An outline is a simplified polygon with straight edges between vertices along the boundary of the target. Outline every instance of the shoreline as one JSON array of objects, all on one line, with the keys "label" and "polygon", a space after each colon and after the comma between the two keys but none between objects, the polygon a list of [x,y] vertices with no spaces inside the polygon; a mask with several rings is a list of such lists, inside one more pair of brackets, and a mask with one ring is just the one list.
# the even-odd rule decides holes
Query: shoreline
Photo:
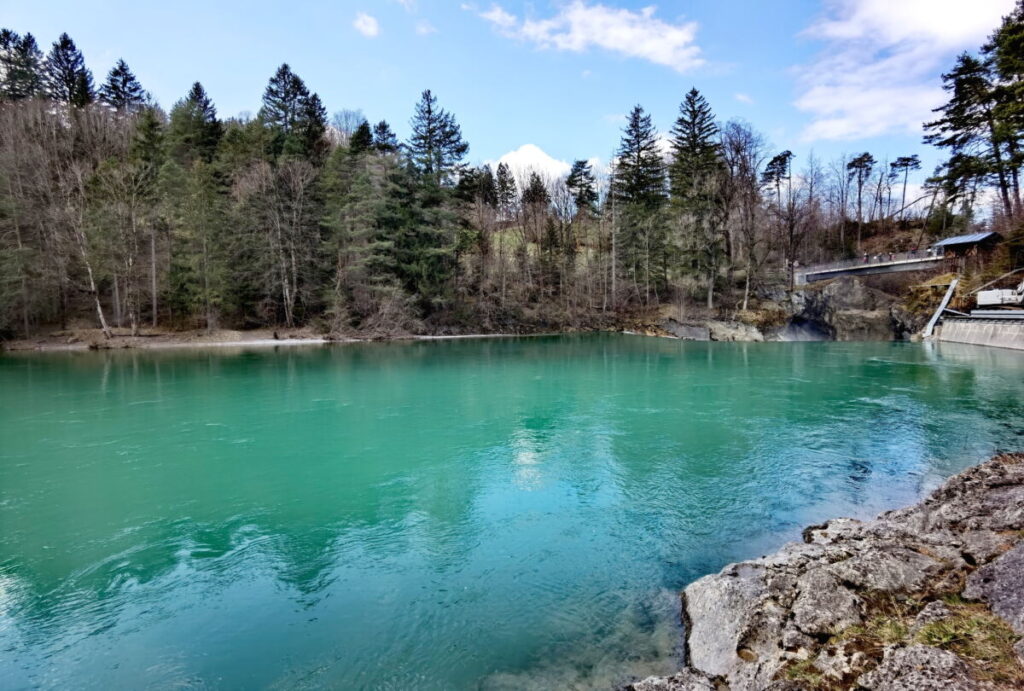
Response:
[{"label": "shoreline", "polygon": [[729,565],[688,585],[681,594],[681,616],[684,626],[684,668],[670,677],[651,677],[625,686],[629,691],[758,691],[827,691],[852,688],[886,691],[900,689],[1014,689],[1024,687],[1024,453],[1002,454],[953,476],[919,502],[863,521],[842,517],[804,528],[802,542],[790,542],[772,554]]}]

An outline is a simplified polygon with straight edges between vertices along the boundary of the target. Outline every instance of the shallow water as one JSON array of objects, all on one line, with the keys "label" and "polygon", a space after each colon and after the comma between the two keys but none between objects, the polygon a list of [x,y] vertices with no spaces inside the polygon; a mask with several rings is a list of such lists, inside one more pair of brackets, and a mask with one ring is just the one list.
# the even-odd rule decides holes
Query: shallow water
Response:
[{"label": "shallow water", "polygon": [[866,516],[910,502],[948,476],[1000,449],[1024,449],[1024,353],[951,344],[703,343],[608,335],[205,352],[37,354],[0,357],[0,687],[95,688],[605,688],[630,677],[670,671],[680,662],[679,588],[733,560],[758,556],[797,536],[802,526],[838,515]]}]

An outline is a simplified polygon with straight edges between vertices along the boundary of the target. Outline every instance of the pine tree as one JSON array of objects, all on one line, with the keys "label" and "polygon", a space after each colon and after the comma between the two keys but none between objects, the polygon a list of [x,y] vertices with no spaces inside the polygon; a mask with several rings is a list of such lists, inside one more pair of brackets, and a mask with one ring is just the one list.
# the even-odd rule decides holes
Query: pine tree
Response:
[{"label": "pine tree", "polygon": [[873,170],[876,162],[873,156],[869,152],[864,152],[850,161],[847,165],[848,178],[855,182],[857,193],[857,253],[861,251],[863,220],[863,189]]},{"label": "pine tree", "polygon": [[422,94],[411,122],[412,134],[407,146],[410,159],[420,174],[443,186],[451,184],[456,174],[461,170],[462,162],[470,146],[462,139],[461,130],[453,115],[438,107],[436,98],[430,90],[425,90]]},{"label": "pine tree", "polygon": [[997,119],[998,95],[991,65],[964,52],[959,56],[953,69],[942,76],[943,88],[951,94],[949,101],[934,111],[942,115],[938,120],[924,124],[929,133],[925,138],[926,143],[950,149],[952,154],[973,155],[974,148],[983,148],[988,169],[995,175],[1004,214],[1012,219],[1015,207],[1010,198],[1011,182],[1006,145],[1007,134]]},{"label": "pine tree", "polygon": [[1024,0],[1018,0],[1015,7],[983,47],[982,51],[996,77],[994,94],[996,102],[992,112],[999,125],[999,137],[1006,145],[1007,160],[1013,193],[1013,202],[1015,214],[1021,213],[1021,185],[1019,177],[1020,168],[1024,165],[1024,97]]},{"label": "pine tree", "polygon": [[200,83],[195,81],[186,97],[178,101],[171,109],[167,137],[170,154],[181,164],[187,166],[194,160],[202,160],[208,163],[212,161],[223,132],[223,127],[218,119],[215,107]]},{"label": "pine tree", "polygon": [[0,37],[0,98],[13,101],[36,97],[43,93],[43,77],[42,70],[43,56],[32,34],[28,33],[21,37],[16,33],[7,29],[1,29]]},{"label": "pine tree", "polygon": [[44,85],[47,96],[57,102],[76,107],[83,107],[94,101],[93,80],[92,73],[86,68],[82,54],[68,34],[63,33],[53,45],[45,61],[44,78]]},{"label": "pine tree", "polygon": [[133,113],[138,111],[151,99],[123,59],[119,59],[108,75],[107,80],[99,89],[99,99],[118,113]]},{"label": "pine tree", "polygon": [[906,191],[910,170],[920,170],[921,165],[919,156],[915,154],[910,156],[901,156],[891,163],[891,169],[893,173],[898,174],[902,172],[903,177],[902,186],[901,203],[899,215],[901,222],[904,216],[906,204]]},{"label": "pine tree", "polygon": [[373,135],[373,146],[378,152],[385,153],[397,153],[399,148],[397,137],[386,120],[382,120],[374,126]]}]

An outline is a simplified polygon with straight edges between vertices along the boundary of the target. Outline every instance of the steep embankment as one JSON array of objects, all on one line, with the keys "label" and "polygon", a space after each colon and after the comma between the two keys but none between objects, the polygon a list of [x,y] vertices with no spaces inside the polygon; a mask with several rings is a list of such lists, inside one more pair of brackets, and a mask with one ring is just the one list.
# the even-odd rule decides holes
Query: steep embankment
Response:
[{"label": "steep embankment", "polygon": [[951,479],[920,504],[883,514],[870,522],[840,519],[805,529],[803,543],[790,543],[773,555],[731,565],[688,586],[683,594],[683,613],[687,631],[687,669],[672,677],[647,679],[631,686],[636,691],[849,689],[1024,689],[1024,454],[1002,455]]},{"label": "steep embankment", "polygon": [[806,340],[879,341],[907,338],[921,330],[925,319],[908,311],[898,296],[870,286],[861,278],[843,277],[830,281],[802,287],[787,294],[781,291],[770,300],[762,300],[758,310],[740,314],[739,319],[729,320],[707,318],[679,319],[666,314],[652,330],[686,340],[741,341],[802,341]]}]

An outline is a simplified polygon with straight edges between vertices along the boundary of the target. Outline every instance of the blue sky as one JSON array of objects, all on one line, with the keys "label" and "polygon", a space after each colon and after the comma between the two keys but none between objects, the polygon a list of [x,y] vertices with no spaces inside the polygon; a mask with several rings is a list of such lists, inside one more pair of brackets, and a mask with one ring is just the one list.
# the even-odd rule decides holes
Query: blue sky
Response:
[{"label": "blue sky", "polygon": [[617,145],[624,114],[637,102],[651,112],[660,131],[669,129],[684,93],[693,85],[704,93],[720,119],[743,118],[765,134],[774,150],[791,149],[804,161],[811,150],[822,159],[869,150],[880,160],[918,152],[930,169],[939,155],[922,144],[919,124],[942,99],[939,75],[962,49],[974,50],[1010,8],[1014,0],[682,0],[657,4],[619,0],[500,0],[346,0],[338,2],[189,1],[171,2],[0,1],[3,26],[34,33],[44,49],[64,30],[78,43],[99,83],[115,60],[122,56],[163,106],[168,107],[200,79],[225,117],[258,110],[265,83],[280,63],[288,62],[322,98],[329,111],[360,108],[373,122],[385,117],[403,138],[419,91],[429,87],[456,116],[470,145],[472,162],[493,161],[527,144],[519,159],[555,171],[559,162],[580,158],[608,159]]}]

